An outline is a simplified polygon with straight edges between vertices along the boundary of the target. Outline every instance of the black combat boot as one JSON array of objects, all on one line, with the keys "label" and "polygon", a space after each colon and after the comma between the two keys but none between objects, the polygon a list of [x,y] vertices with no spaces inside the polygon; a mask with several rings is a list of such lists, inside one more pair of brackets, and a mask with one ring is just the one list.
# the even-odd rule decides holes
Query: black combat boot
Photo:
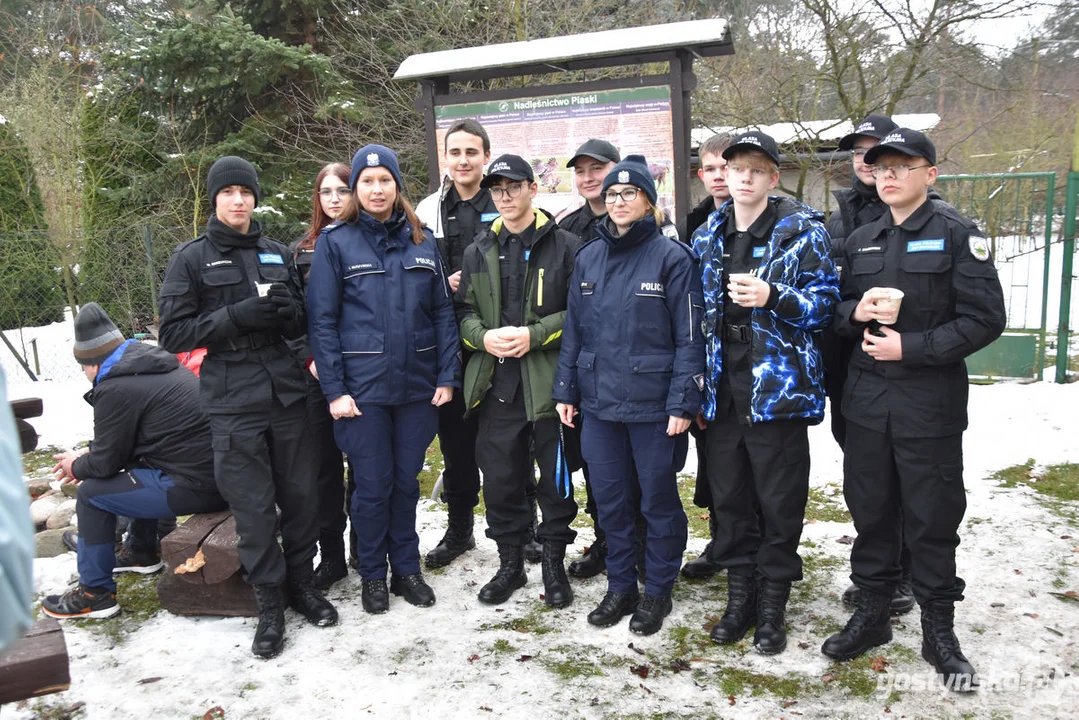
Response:
[{"label": "black combat boot", "polygon": [[762,578],[758,580],[757,626],[753,640],[755,647],[760,654],[773,655],[783,652],[787,645],[787,637],[785,625],[785,611],[791,588],[791,583],[773,581]]},{"label": "black combat boot", "polygon": [[527,582],[527,576],[524,569],[523,546],[504,543],[498,543],[500,566],[492,580],[482,587],[478,594],[478,599],[482,602],[488,604],[500,604],[508,600],[516,589],[523,587]]},{"label": "black combat boot", "polygon": [[822,653],[833,660],[844,661],[854,659],[874,647],[888,643],[892,640],[892,631],[889,615],[890,598],[885,595],[866,590],[861,588],[857,594],[858,606],[842,631],[829,637],[822,646]]},{"label": "black combat boot", "polygon": [[259,619],[251,650],[255,656],[265,659],[273,658],[281,652],[284,642],[285,623],[284,616],[284,604],[280,589],[277,585],[257,585],[253,587],[259,610]]},{"label": "black combat boot", "polygon": [[362,578],[361,597],[361,603],[364,611],[370,614],[378,614],[385,613],[389,608],[389,596],[386,582],[384,578]]},{"label": "black combat boot", "polygon": [[446,532],[436,547],[429,551],[425,557],[425,566],[432,569],[445,566],[464,553],[475,548],[476,544],[473,532],[474,516],[470,508],[466,509],[451,507],[449,513],[449,518]]},{"label": "black combat boot", "polygon": [[581,557],[570,562],[568,570],[569,575],[583,579],[593,577],[603,572],[606,568],[606,559],[608,550],[605,536],[597,535],[597,540],[585,550]]},{"label": "black combat boot", "polygon": [[954,633],[954,604],[949,601],[934,601],[922,606],[921,623],[923,635],[922,655],[925,660],[934,666],[946,688],[954,692],[970,692],[978,688],[979,684],[976,672],[961,650],[959,643]]},{"label": "black combat boot", "polygon": [[344,536],[336,533],[322,533],[319,540],[320,562],[314,572],[314,585],[317,590],[324,592],[330,588],[333,584],[347,576],[348,572],[344,551]]},{"label": "black combat boot", "polygon": [[622,618],[635,612],[638,606],[640,598],[639,593],[618,593],[609,591],[605,595],[599,606],[587,615],[587,621],[591,624],[598,627],[609,627],[619,622]]},{"label": "black combat boot", "polygon": [[429,607],[435,604],[436,598],[434,593],[423,577],[422,572],[404,576],[391,575],[390,590],[395,596],[403,596],[406,601],[417,607]]},{"label": "black combat boot", "polygon": [[324,598],[314,584],[314,575],[309,564],[288,569],[289,606],[305,616],[310,623],[320,627],[326,627],[336,625],[338,621],[338,613],[332,604]]},{"label": "black combat boot", "polygon": [[711,556],[712,542],[710,541],[706,546],[704,550],[696,559],[686,562],[681,569],[681,574],[685,577],[691,579],[707,579],[711,578],[719,572],[722,568],[711,560]]},{"label": "black combat boot", "polygon": [[566,543],[547,541],[543,545],[542,572],[545,591],[544,598],[547,605],[556,608],[564,608],[571,604],[574,598],[573,592],[566,575],[564,562]]},{"label": "black combat boot", "polygon": [[[891,615],[902,615],[910,612],[915,607],[915,600],[913,592],[911,574],[909,568],[903,570],[901,579],[892,596],[889,609]],[[853,608],[858,607],[858,596],[860,592],[858,586],[852,584],[843,592],[842,601],[845,606]]]},{"label": "black combat boot", "polygon": [[726,608],[720,621],[713,627],[710,636],[715,643],[728,644],[740,641],[757,619],[758,592],[756,579],[752,576],[742,575],[728,571],[728,599]]},{"label": "black combat boot", "polygon": [[646,593],[641,599],[629,623],[629,628],[633,633],[641,635],[652,635],[662,628],[663,620],[671,611],[673,606],[670,595],[654,596]]},{"label": "black combat boot", "polygon": [[543,558],[543,545],[538,539],[536,534],[539,522],[537,512],[537,505],[535,499],[531,500],[532,520],[530,531],[530,538],[525,544],[523,548],[524,559],[529,563],[535,564],[541,562]]}]

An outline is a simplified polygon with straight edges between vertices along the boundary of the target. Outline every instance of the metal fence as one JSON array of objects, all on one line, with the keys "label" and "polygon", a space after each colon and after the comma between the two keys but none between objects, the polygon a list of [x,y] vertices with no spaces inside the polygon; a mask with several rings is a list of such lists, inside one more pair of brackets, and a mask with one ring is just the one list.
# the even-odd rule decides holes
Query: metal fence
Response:
[{"label": "metal fence", "polygon": [[[197,236],[203,229],[143,225],[64,234],[46,231],[0,233],[0,344],[0,361],[10,383],[79,378],[81,373],[72,356],[71,308],[93,301],[102,305],[127,337],[142,337],[156,318],[158,293],[171,252],[180,244]],[[264,233],[287,244],[307,231],[304,225],[264,222]]]}]

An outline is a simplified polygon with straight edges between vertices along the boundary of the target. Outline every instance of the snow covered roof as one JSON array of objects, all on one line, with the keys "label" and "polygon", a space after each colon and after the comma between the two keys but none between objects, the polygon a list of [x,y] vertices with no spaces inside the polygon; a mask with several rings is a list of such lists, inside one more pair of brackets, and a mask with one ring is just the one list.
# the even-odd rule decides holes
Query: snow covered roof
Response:
[{"label": "snow covered roof", "polygon": [[[695,128],[691,132],[691,147],[696,148],[703,141],[717,133],[727,133],[734,134],[751,129],[759,130],[773,137],[779,145],[787,145],[800,141],[809,141],[820,142],[837,141],[854,130],[854,124],[848,120],[831,120],[781,123],[740,128],[725,126]],[[924,132],[930,130],[940,122],[940,116],[934,113],[898,114],[891,116],[893,121],[900,126]]]},{"label": "snow covered roof", "polygon": [[655,60],[651,55],[677,50],[686,50],[698,56],[711,56],[734,53],[726,19],[706,19],[640,27],[619,29],[517,42],[456,49],[413,55],[403,60],[394,77],[398,80],[446,77],[452,80],[516,75],[619,64],[612,58],[626,58],[625,62],[636,64]]}]

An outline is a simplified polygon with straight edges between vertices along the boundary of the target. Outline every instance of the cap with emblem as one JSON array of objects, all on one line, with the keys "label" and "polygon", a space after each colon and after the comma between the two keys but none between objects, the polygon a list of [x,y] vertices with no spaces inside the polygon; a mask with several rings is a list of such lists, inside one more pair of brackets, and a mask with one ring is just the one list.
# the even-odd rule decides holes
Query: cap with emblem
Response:
[{"label": "cap with emblem", "polygon": [[259,202],[260,189],[257,171],[247,160],[234,156],[225,156],[215,161],[208,172],[207,179],[207,189],[211,207],[216,207],[216,197],[221,190],[232,185],[237,185],[249,188],[254,193],[256,206]]},{"label": "cap with emblem", "polygon": [[838,150],[851,150],[855,142],[860,135],[880,140],[899,126],[888,116],[879,114],[870,114],[857,125],[852,132],[844,136],[839,142]]},{"label": "cap with emblem", "polygon": [[657,201],[657,191],[654,180],[649,170],[647,162],[644,156],[635,154],[629,156],[614,166],[604,179],[602,191],[606,192],[613,184],[628,184],[638,187],[649,199],[653,206]]},{"label": "cap with emblem", "polygon": [[355,154],[352,160],[349,187],[354,190],[359,176],[366,168],[381,167],[388,171],[394,179],[398,190],[402,190],[404,186],[396,153],[387,147],[376,144],[369,144],[359,149]]},{"label": "cap with emblem", "polygon": [[504,178],[514,181],[526,180],[530,182],[534,181],[533,169],[525,159],[517,155],[505,154],[496,158],[487,169],[487,173],[481,182],[481,187],[488,188],[500,178]]},{"label": "cap with emblem", "polygon": [[593,138],[588,140],[579,147],[572,158],[567,162],[566,167],[574,167],[578,160],[585,158],[591,158],[599,161],[603,163],[613,162],[617,163],[621,161],[621,157],[619,152],[613,144],[607,141]]},{"label": "cap with emblem", "polygon": [[890,150],[914,157],[924,157],[931,165],[936,166],[936,155],[935,146],[924,133],[907,128],[898,128],[883,137],[880,143],[869,150],[865,156],[865,162],[872,165],[884,151]]},{"label": "cap with emblem", "polygon": [[728,147],[723,151],[722,156],[727,161],[736,154],[748,150],[755,150],[763,153],[768,157],[778,166],[780,162],[778,146],[772,137],[760,131],[750,131],[736,136]]},{"label": "cap with emblem", "polygon": [[82,306],[74,320],[75,341],[73,351],[76,360],[83,365],[101,365],[124,341],[124,337],[100,305],[95,302],[90,302]]}]

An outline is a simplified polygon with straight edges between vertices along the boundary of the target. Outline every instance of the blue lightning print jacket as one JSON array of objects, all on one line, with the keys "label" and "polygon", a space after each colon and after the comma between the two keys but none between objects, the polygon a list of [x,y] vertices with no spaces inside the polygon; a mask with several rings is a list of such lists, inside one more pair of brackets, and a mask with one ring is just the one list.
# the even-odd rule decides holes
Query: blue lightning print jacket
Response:
[{"label": "blue lightning print jacket", "polygon": [[[808,419],[817,423],[824,417],[823,358],[817,346],[817,334],[830,325],[839,298],[838,277],[830,255],[830,238],[822,223],[823,214],[795,200],[783,197],[770,197],[778,218],[756,274],[774,287],[775,306],[770,310],[759,308],[753,310],[751,347],[753,382],[750,410],[752,423],[791,419]],[[704,335],[707,354],[707,369],[702,408],[707,420],[716,418],[716,394],[722,370],[723,286],[723,227],[733,202],[729,200],[715,211],[694,235],[691,244],[700,257],[705,303]]]}]

